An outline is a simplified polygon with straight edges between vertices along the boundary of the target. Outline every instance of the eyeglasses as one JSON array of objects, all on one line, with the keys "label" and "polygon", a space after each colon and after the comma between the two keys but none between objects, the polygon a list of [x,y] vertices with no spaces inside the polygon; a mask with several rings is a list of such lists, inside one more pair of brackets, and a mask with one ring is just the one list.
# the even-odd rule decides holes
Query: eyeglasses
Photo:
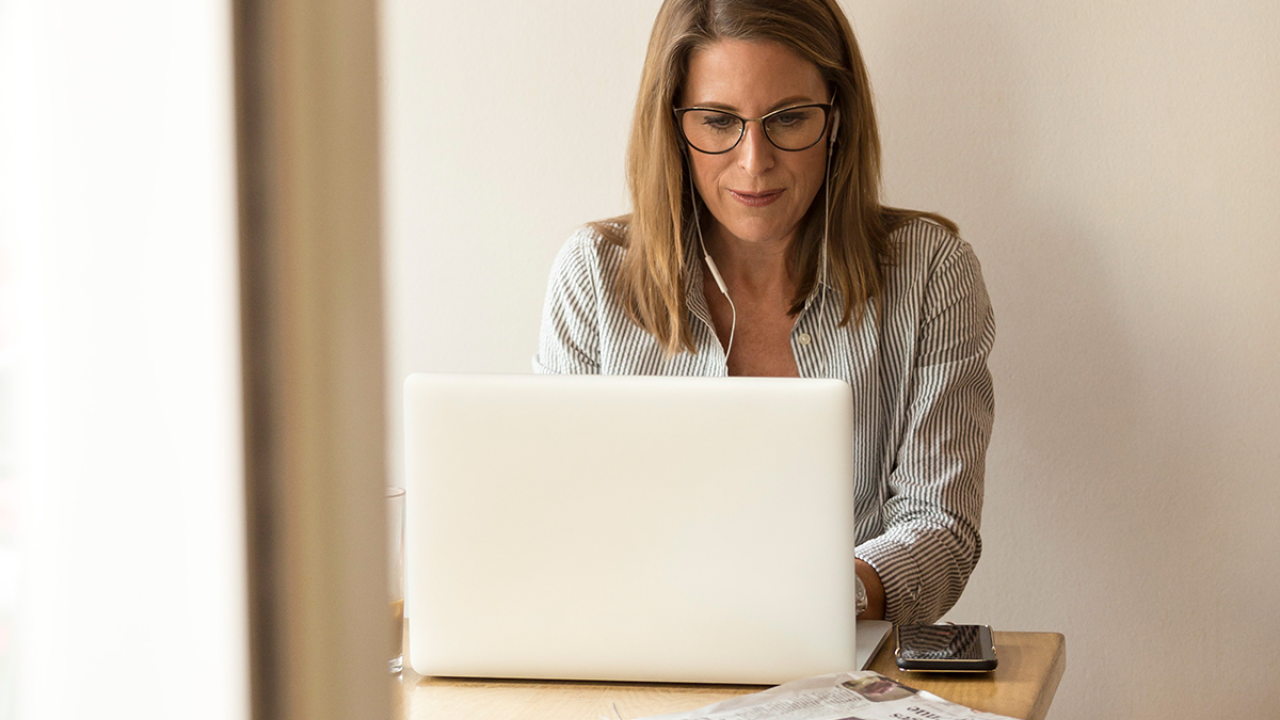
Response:
[{"label": "eyeglasses", "polygon": [[697,107],[674,109],[676,121],[684,140],[694,149],[706,154],[723,154],[735,148],[744,137],[747,122],[760,122],[768,141],[780,150],[792,152],[804,150],[818,143],[825,133],[832,108],[832,104],[810,104],[780,109],[755,119],[745,118],[729,111]]}]

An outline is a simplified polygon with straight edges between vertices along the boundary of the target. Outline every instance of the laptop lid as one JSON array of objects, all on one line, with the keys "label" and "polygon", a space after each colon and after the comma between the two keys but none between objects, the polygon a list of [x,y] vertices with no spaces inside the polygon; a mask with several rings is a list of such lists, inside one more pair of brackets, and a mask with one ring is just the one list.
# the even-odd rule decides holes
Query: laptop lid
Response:
[{"label": "laptop lid", "polygon": [[412,667],[422,675],[769,684],[856,667],[852,407],[849,387],[839,380],[415,374],[406,381],[406,599]]}]

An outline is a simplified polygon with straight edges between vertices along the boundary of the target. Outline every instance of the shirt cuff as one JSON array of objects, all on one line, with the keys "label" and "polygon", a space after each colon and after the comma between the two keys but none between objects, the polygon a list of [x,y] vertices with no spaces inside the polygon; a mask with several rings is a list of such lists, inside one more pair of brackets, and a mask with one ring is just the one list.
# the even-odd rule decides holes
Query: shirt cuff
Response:
[{"label": "shirt cuff", "polygon": [[885,598],[885,619],[895,624],[930,622],[937,618],[922,618],[918,617],[922,584],[919,566],[908,545],[883,535],[857,546],[855,552],[856,557],[865,561],[876,571],[884,588]]}]

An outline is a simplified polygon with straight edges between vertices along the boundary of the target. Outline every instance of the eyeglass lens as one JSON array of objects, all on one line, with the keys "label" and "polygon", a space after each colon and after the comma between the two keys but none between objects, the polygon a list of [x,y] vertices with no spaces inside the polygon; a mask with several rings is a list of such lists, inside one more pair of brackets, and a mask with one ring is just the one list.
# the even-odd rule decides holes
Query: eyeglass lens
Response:
[{"label": "eyeglass lens", "polygon": [[[725,152],[736,146],[745,131],[746,120],[731,113],[712,110],[692,109],[684,112],[681,120],[683,132],[687,141],[700,151],[711,153]],[[786,110],[766,116],[762,121],[766,137],[777,147],[784,150],[802,150],[816,144],[825,130],[826,118],[824,108],[817,106],[806,106]]]}]

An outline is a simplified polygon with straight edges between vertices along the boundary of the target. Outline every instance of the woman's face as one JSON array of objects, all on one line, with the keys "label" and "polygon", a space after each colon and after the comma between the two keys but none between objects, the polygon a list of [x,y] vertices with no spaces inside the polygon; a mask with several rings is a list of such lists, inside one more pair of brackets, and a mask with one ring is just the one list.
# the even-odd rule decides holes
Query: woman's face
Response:
[{"label": "woman's face", "polygon": [[[715,220],[709,224],[704,216],[704,232],[726,233],[732,238],[751,244],[778,244],[781,248],[790,243],[823,182],[828,142],[826,138],[805,150],[794,152],[782,151],[769,142],[759,122],[749,122],[740,143],[726,154],[711,155],[689,148],[695,186]],[[799,105],[830,102],[819,68],[777,42],[722,39],[692,53],[683,94],[678,100],[680,107],[703,107],[727,110],[746,118],[759,118],[775,110]]]}]

